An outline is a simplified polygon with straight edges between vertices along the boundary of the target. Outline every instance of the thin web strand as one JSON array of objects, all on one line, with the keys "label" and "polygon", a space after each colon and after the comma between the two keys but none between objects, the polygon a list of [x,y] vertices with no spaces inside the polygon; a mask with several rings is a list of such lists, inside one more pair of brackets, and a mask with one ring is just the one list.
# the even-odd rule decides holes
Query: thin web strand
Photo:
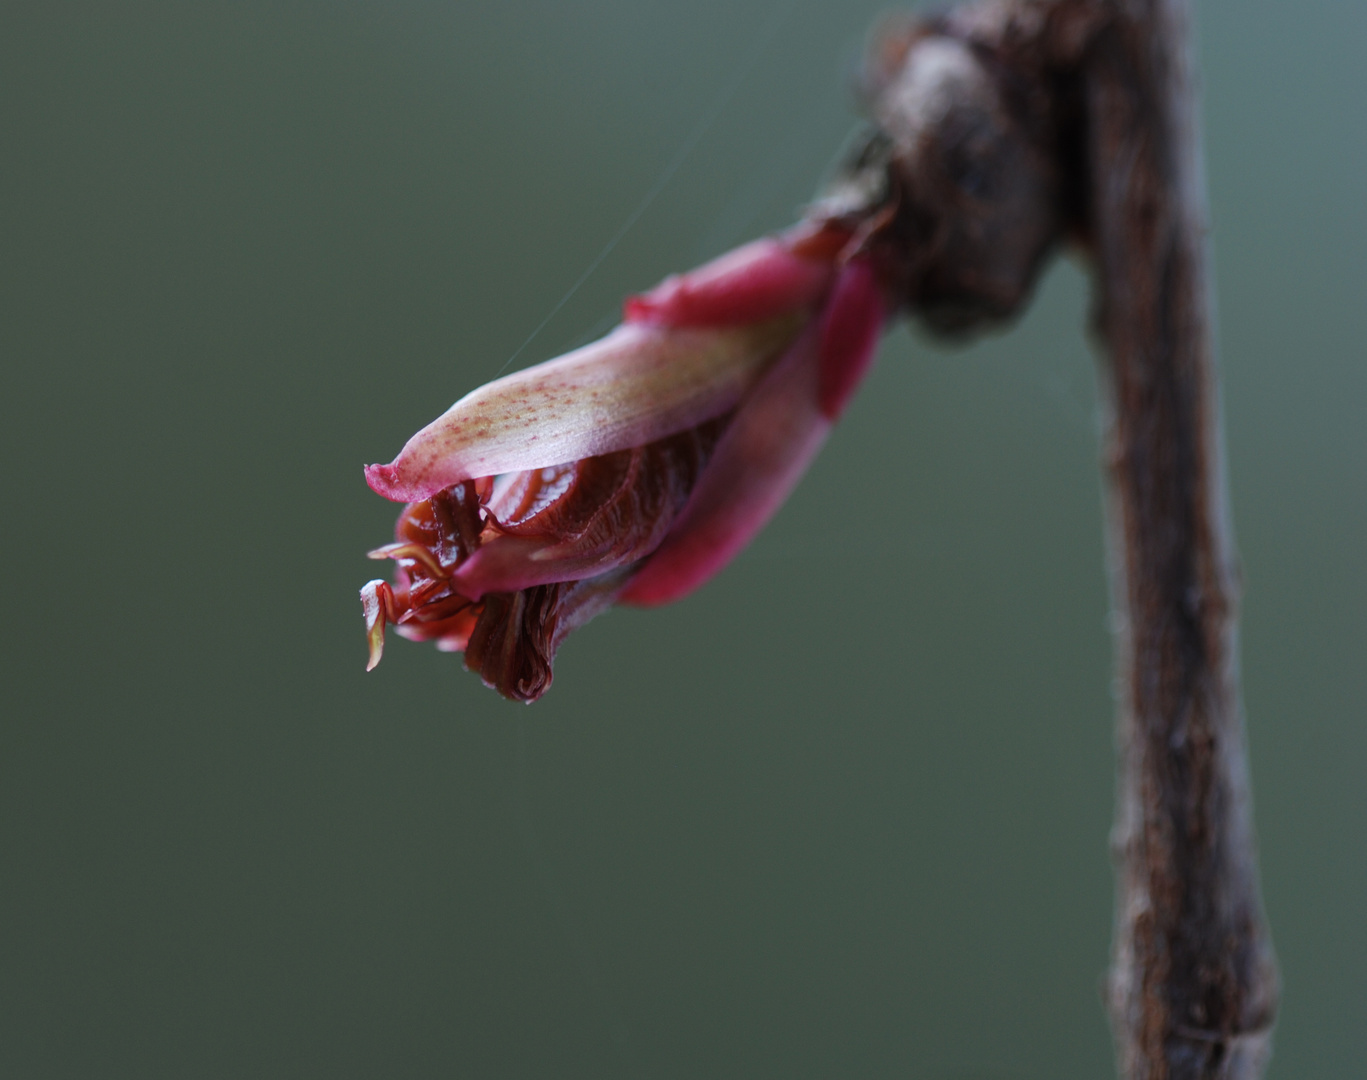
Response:
[{"label": "thin web strand", "polygon": [[594,259],[526,339],[495,373],[496,378],[515,362],[621,242],[662,192],[718,119],[754,68],[792,12],[796,0],[778,0],[762,27],[748,58],[719,95],[640,202]]}]

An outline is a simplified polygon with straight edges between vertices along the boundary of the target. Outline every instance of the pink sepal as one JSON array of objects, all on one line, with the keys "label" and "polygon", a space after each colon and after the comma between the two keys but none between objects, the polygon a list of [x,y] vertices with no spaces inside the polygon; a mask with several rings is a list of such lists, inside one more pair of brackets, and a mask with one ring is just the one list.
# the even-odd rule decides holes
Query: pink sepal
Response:
[{"label": "pink sepal", "polygon": [[717,448],[687,506],[661,547],[645,561],[621,594],[620,602],[654,607],[684,597],[724,568],[752,539],[782,505],[827,438],[835,418],[869,368],[884,314],[883,298],[871,268],[860,259],[844,267],[819,320],[809,327],[748,395]]},{"label": "pink sepal", "polygon": [[748,543],[778,509],[821,446],[831,427],[818,405],[818,339],[815,327],[810,327],[756,386],[724,435],[673,531],[633,578],[620,596],[620,601],[648,607],[668,603],[696,589],[718,572]]},{"label": "pink sepal", "polygon": [[689,273],[668,277],[650,292],[629,298],[624,305],[624,321],[653,323],[677,327],[726,326],[762,321],[817,303],[830,285],[835,271],[832,262],[796,255],[784,242],[768,237],[743,246]]},{"label": "pink sepal", "polygon": [[884,295],[873,268],[866,260],[856,259],[842,269],[823,313],[820,341],[820,403],[823,414],[832,421],[838,418],[853,392],[866,374],[875,354],[886,311]]}]

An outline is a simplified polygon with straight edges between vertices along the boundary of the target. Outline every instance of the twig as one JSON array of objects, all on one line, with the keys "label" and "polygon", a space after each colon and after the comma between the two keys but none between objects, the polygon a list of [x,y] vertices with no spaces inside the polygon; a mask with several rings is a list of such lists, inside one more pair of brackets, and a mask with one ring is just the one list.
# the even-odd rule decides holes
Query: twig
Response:
[{"label": "twig", "polygon": [[1276,972],[1260,902],[1237,667],[1238,574],[1229,528],[1209,280],[1204,193],[1188,0],[1006,0],[953,11],[936,21],[887,27],[876,43],[868,81],[879,132],[821,211],[884,221],[870,241],[909,308],[938,329],[959,332],[1011,316],[1025,303],[1044,258],[1065,236],[1080,241],[1095,266],[1096,329],[1108,359],[1106,465],[1110,559],[1119,679],[1116,921],[1109,1001],[1121,1073],[1131,1080],[1255,1080],[1266,1062],[1277,993]]},{"label": "twig", "polygon": [[1088,129],[1093,135],[1088,163],[1100,308],[1098,326],[1110,359],[1109,429],[1106,450],[1113,605],[1117,614],[1119,787],[1114,837],[1118,890],[1110,1005],[1123,1071],[1131,1078],[1258,1077],[1268,1056],[1276,993],[1275,968],[1260,905],[1237,665],[1238,570],[1230,534],[1218,378],[1214,356],[1202,165],[1186,0],[1150,0],[1122,8],[1090,53],[1084,69]]}]

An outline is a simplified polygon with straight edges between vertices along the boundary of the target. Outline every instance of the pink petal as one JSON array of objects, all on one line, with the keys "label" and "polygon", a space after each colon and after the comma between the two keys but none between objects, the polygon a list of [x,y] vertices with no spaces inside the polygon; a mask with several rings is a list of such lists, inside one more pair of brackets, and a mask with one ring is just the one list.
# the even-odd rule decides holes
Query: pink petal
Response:
[{"label": "pink petal", "polygon": [[726,326],[760,321],[815,304],[827,290],[835,274],[832,262],[801,256],[780,240],[768,238],[745,245],[687,274],[671,276],[647,294],[630,298],[623,307],[626,322],[650,322],[677,327]]},{"label": "pink petal", "polygon": [[506,377],[475,390],[411,438],[393,463],[366,468],[367,481],[378,494],[396,501],[417,501],[462,480],[548,466],[637,446],[683,431],[729,411],[798,330],[803,317],[796,314],[753,325],[706,329],[679,329],[643,324],[625,324],[602,339],[562,357]]},{"label": "pink petal", "polygon": [[557,556],[555,542],[539,537],[499,536],[486,543],[452,577],[461,594],[477,601],[489,592],[511,592],[539,585],[588,577],[610,570],[625,560],[610,556],[606,558],[598,552],[578,553]]},{"label": "pink petal", "polygon": [[[877,284],[863,263],[855,262],[844,268],[821,320],[806,331],[749,394],[719,444],[692,497],[669,536],[632,579],[620,596],[620,601],[649,607],[678,599],[705,583],[742,550],[781,506],[823,444],[833,424],[833,419],[869,366],[883,314],[881,294],[871,303],[869,289]],[[822,391],[832,385],[829,399]]]}]

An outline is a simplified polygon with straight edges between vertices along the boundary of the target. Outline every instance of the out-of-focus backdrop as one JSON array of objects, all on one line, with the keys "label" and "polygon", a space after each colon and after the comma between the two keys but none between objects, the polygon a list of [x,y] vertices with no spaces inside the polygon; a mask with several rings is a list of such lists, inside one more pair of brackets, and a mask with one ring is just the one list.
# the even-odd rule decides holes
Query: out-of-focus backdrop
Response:
[{"label": "out-of-focus backdrop", "polygon": [[[363,552],[389,538],[395,509],[367,491],[359,471],[503,365],[655,187],[659,196],[517,362],[542,360],[610,326],[621,296],[792,219],[837,158],[857,119],[848,78],[880,4],[786,0],[535,3],[12,3],[0,10],[0,541],[4,567],[0,755],[0,1074],[9,1077],[917,1077],[976,1080],[1107,1076],[1113,1065],[1100,994],[1111,921],[1112,710],[1092,353],[1083,273],[1061,259],[1019,327],[967,349],[945,349],[898,328],[830,445],[775,523],[719,580],[675,608],[609,613],[563,648],[550,697],[530,708],[503,703],[449,656],[398,640],[368,676],[356,589],[379,569]],[[1367,7],[1335,1],[1212,0],[1199,8],[1232,491],[1246,580],[1243,655],[1265,890],[1285,982],[1273,1077],[1355,1076],[1367,1057],[1367,566],[1367,203]]]}]

